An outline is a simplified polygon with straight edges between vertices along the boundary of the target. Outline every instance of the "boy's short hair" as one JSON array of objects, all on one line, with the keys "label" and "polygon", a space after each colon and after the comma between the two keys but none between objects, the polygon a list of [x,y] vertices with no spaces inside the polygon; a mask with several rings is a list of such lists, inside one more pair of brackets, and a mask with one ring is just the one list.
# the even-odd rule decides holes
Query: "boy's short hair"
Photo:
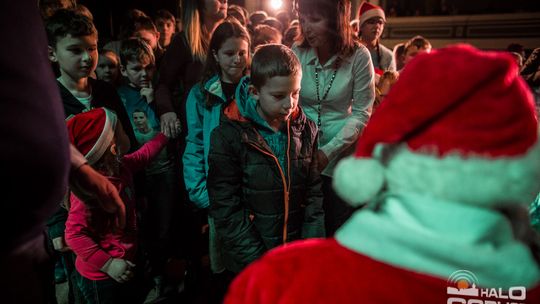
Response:
[{"label": "boy's short hair", "polygon": [[290,26],[285,32],[283,37],[282,39],[282,43],[290,47],[290,45],[291,47],[294,43],[298,38],[300,34],[300,30],[299,26]]},{"label": "boy's short hair", "polygon": [[59,39],[70,35],[73,37],[79,37],[93,35],[97,36],[98,32],[93,23],[88,17],[71,9],[59,9],[50,17],[46,21],[46,29],[49,46],[55,47]]},{"label": "boy's short hair", "polygon": [[255,26],[261,23],[268,17],[268,15],[265,11],[261,10],[259,10],[251,13],[248,18],[252,26]]},{"label": "boy's short hair", "polygon": [[419,49],[431,49],[432,47],[429,41],[425,38],[423,36],[417,35],[405,43],[404,52],[404,54],[406,54],[408,49],[412,46],[416,46],[418,50]]},{"label": "boy's short hair", "polygon": [[118,54],[114,51],[115,50],[101,48],[97,50],[99,55],[103,55],[108,53],[114,56],[119,63],[120,61]]},{"label": "boy's short hair", "polygon": [[138,38],[131,38],[122,41],[120,51],[120,62],[123,66],[127,65],[129,61],[141,61],[145,58],[149,58],[153,64],[155,61],[155,57],[153,51],[148,43],[142,39]]},{"label": "boy's short hair", "polygon": [[298,58],[291,49],[281,44],[266,44],[257,48],[252,58],[251,73],[251,81],[253,86],[258,89],[265,85],[266,81],[271,78],[277,76],[284,76],[297,75],[301,73],[301,65]]},{"label": "boy's short hair", "polygon": [[252,34],[253,40],[253,49],[260,45],[270,43],[281,43],[283,37],[282,36],[281,32],[277,29],[271,26],[264,24],[260,24],[255,27]]},{"label": "boy's short hair", "polygon": [[156,22],[156,20],[160,19],[172,21],[174,25],[176,23],[176,19],[172,13],[167,10],[163,9],[160,10],[158,10],[154,16],[153,20]]},{"label": "boy's short hair", "polygon": [[239,5],[231,4],[228,7],[227,16],[236,18],[243,26],[246,26],[248,21],[247,22],[248,18],[243,9]]},{"label": "boy's short hair", "polygon": [[139,16],[141,17],[137,17],[134,21],[134,28],[135,32],[142,30],[145,30],[157,33],[158,31],[153,21],[150,17],[146,16]]},{"label": "boy's short hair", "polygon": [[94,22],[94,18],[93,15],[86,5],[78,4],[72,9],[76,12],[85,16],[91,20],[93,22]]},{"label": "boy's short hair", "polygon": [[284,28],[284,27],[281,21],[274,17],[267,17],[266,19],[261,22],[261,24],[267,25],[272,27],[276,29],[281,33],[283,32]]}]

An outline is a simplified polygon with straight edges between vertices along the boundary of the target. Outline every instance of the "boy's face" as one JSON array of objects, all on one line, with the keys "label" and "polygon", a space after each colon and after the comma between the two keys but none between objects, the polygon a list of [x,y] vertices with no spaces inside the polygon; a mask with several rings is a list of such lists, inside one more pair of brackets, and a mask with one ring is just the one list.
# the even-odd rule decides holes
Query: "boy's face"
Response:
[{"label": "boy's face", "polygon": [[119,64],[117,60],[116,56],[115,56],[109,52],[104,53],[99,55],[98,63],[95,71],[98,79],[111,83],[113,83],[118,79],[119,73]]},{"label": "boy's face", "polygon": [[362,24],[361,30],[361,34],[363,38],[367,41],[372,41],[378,39],[379,39],[383,32],[385,23],[384,19],[380,17],[374,17],[369,19]]},{"label": "boy's face", "polygon": [[415,57],[419,54],[424,53],[430,53],[431,51],[431,47],[424,47],[418,48],[418,47],[414,45],[410,45],[405,52],[405,57],[404,62],[405,66],[407,64]]},{"label": "boy's face", "polygon": [[128,79],[130,85],[136,88],[147,88],[151,86],[151,81],[153,77],[155,70],[155,66],[150,57],[145,56],[140,60],[129,60],[126,66],[121,66],[121,71],[122,75]]},{"label": "boy's face", "polygon": [[68,77],[76,81],[89,76],[93,72],[96,67],[98,59],[97,42],[97,35],[92,35],[77,37],[72,37],[70,33],[66,36],[58,39],[55,47],[49,46],[49,57],[51,61],[58,63],[62,77]]},{"label": "boy's face", "polygon": [[259,114],[268,122],[270,126],[278,126],[289,119],[292,113],[297,109],[299,94],[301,86],[301,71],[297,75],[281,76],[276,76],[269,78],[263,86],[259,89],[252,87],[252,91],[259,104]]},{"label": "boy's face", "polygon": [[156,26],[160,34],[160,42],[162,46],[165,46],[169,44],[172,36],[175,32],[175,25],[172,20],[159,18],[161,19],[156,19]]},{"label": "boy's face", "polygon": [[139,38],[145,41],[151,48],[154,52],[157,48],[160,35],[159,32],[155,32],[146,30],[139,30],[135,35],[135,37]]}]

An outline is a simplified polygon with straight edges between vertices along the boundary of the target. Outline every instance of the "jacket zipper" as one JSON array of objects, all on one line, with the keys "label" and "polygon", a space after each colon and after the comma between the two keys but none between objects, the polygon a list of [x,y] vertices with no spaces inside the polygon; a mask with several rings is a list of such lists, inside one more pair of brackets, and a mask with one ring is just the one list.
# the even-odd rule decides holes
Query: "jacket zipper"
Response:
[{"label": "jacket zipper", "polygon": [[288,181],[286,178],[283,170],[279,162],[279,161],[275,155],[261,148],[253,142],[249,142],[249,144],[262,153],[271,157],[275,161],[277,165],[282,179],[282,183],[284,188],[284,206],[285,212],[284,216],[283,231],[282,239],[284,245],[287,241],[287,231],[289,211],[289,200],[290,178],[290,135],[289,120],[287,123],[287,159],[288,169],[287,167]]}]

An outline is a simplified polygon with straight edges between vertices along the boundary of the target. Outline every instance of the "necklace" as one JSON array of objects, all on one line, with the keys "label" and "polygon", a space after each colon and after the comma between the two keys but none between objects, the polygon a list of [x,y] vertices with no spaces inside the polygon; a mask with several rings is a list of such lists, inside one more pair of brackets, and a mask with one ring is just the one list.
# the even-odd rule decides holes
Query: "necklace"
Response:
[{"label": "necklace", "polygon": [[317,69],[315,71],[315,80],[317,97],[318,103],[317,110],[318,114],[317,125],[320,134],[319,138],[322,134],[321,127],[321,119],[322,101],[326,99],[335,79],[339,65],[339,58],[338,58],[335,63],[335,68],[325,92],[324,93],[322,98],[320,98],[319,87],[319,77]]}]

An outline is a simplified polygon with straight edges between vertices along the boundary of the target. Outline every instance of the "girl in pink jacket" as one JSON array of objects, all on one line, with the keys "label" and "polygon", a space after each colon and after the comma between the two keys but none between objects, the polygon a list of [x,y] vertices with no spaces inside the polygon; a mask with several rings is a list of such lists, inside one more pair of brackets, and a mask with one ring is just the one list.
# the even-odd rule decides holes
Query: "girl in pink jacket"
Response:
[{"label": "girl in pink jacket", "polygon": [[167,137],[161,133],[132,154],[124,155],[130,148],[129,140],[115,114],[106,108],[98,108],[77,115],[67,121],[70,140],[94,168],[109,179],[118,190],[125,204],[126,214],[126,224],[124,229],[114,229],[114,217],[97,208],[91,208],[92,204],[82,201],[71,193],[69,215],[66,223],[65,238],[68,245],[76,255],[75,267],[79,275],[77,284],[88,303],[136,303],[144,300],[137,291],[135,280],[131,280],[135,273],[135,260],[137,249],[137,229],[135,203],[133,187],[133,173],[143,168],[158,154],[168,141]]}]

